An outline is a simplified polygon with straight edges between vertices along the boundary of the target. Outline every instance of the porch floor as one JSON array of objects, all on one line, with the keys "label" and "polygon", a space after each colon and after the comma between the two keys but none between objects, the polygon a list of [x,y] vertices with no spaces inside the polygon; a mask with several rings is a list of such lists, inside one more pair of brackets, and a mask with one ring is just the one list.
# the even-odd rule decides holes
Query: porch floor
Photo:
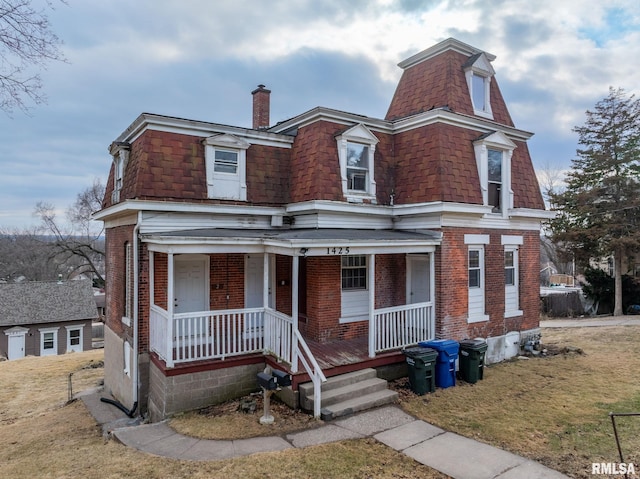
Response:
[{"label": "porch floor", "polygon": [[[401,363],[405,361],[404,354],[399,350],[390,351],[383,353],[378,353],[373,359],[368,356],[368,339],[365,337],[346,340],[337,340],[321,342],[305,339],[308,346],[326,377],[329,377],[367,368],[373,368],[396,363]],[[303,367],[294,376],[294,383],[298,384],[310,380]]]},{"label": "porch floor", "polygon": [[336,340],[324,342],[313,341],[308,339],[306,341],[310,349],[322,370],[358,363],[369,360],[368,353],[368,342],[367,338],[356,338],[348,340]]}]

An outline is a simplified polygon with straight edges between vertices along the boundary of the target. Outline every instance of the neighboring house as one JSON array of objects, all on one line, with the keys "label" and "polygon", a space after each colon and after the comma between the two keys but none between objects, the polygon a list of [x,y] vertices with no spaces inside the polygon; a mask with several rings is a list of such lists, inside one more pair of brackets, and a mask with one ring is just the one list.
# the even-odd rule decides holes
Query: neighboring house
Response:
[{"label": "neighboring house", "polygon": [[377,368],[381,376],[406,364],[401,349],[432,338],[487,338],[492,361],[516,354],[521,336],[538,331],[540,222],[547,217],[527,146],[531,133],[515,128],[498,86],[491,62],[496,57],[451,38],[398,64],[404,71],[384,119],[318,107],[270,127],[270,92],[261,84],[253,93],[253,129],[142,113],[110,146],[113,161],[102,209],[96,216],[106,226],[107,308],[105,335],[105,387],[128,408],[138,404],[154,421],[181,410],[225,400],[256,389],[256,373],[267,365],[293,372],[292,404],[301,383],[312,380],[316,391],[324,378],[364,368]]},{"label": "neighboring house", "polygon": [[92,346],[92,321],[98,317],[91,281],[68,281],[66,282],[28,282],[0,284],[0,355],[12,360],[21,358],[27,355],[43,356],[90,350]]}]

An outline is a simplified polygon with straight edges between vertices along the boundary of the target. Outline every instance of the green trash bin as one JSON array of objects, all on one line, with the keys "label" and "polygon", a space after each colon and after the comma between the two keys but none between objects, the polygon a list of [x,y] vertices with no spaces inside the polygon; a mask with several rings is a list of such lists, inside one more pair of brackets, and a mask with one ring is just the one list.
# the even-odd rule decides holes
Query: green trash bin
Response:
[{"label": "green trash bin", "polygon": [[462,379],[467,382],[473,384],[483,379],[485,356],[487,349],[487,344],[484,340],[479,339],[475,340],[466,340],[460,341],[459,372]]},{"label": "green trash bin", "polygon": [[408,369],[408,375],[410,384],[412,391],[419,395],[423,395],[427,393],[435,392],[435,364],[438,353],[435,349],[420,347],[404,349]]}]

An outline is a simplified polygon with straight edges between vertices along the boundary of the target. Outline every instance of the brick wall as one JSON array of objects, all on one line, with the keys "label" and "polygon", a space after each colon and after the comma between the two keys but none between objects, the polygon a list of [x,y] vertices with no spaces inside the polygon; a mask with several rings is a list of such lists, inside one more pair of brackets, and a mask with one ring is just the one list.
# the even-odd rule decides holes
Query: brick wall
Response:
[{"label": "brick wall", "polygon": [[107,268],[105,282],[105,293],[106,309],[105,322],[108,327],[117,334],[121,336],[127,334],[132,336],[132,332],[122,322],[122,318],[125,313],[125,289],[126,279],[125,275],[126,271],[125,258],[125,244],[132,241],[133,230],[133,226],[122,226],[107,229],[105,235],[105,252]]},{"label": "brick wall", "polygon": [[210,258],[210,306],[212,310],[223,309],[233,309],[244,308],[245,303],[244,292],[244,266],[245,262],[243,254],[212,254]]},{"label": "brick wall", "polygon": [[[436,331],[438,337],[458,340],[467,338],[499,336],[511,331],[529,330],[538,327],[539,319],[539,236],[537,232],[529,232],[502,230],[485,230],[454,228],[443,228],[443,245],[436,250]],[[490,242],[484,246],[485,282],[485,311],[489,316],[489,321],[468,324],[468,246],[464,242],[464,234],[489,234]],[[523,315],[505,319],[504,312],[505,307],[504,294],[505,285],[504,274],[504,247],[501,240],[502,235],[523,236],[523,245],[519,247],[519,302]]]}]

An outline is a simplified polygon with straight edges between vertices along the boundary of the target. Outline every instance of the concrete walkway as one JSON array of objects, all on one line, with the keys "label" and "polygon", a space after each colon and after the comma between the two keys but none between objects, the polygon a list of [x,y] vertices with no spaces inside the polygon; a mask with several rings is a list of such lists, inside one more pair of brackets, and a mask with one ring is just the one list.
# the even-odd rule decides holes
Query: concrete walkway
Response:
[{"label": "concrete walkway", "polygon": [[640,316],[629,315],[627,316],[586,317],[575,319],[555,319],[540,321],[540,328],[558,328],[581,327],[592,327],[615,326],[640,326]]},{"label": "concrete walkway", "polygon": [[396,406],[387,406],[323,424],[316,428],[280,436],[273,436],[234,440],[207,440],[188,437],[177,433],[164,422],[149,424],[137,424],[116,407],[99,400],[106,395],[100,391],[90,391],[80,397],[105,433],[126,445],[147,453],[179,460],[206,461],[228,459],[258,453],[300,448],[344,440],[371,437],[427,466],[440,471],[455,479],[557,479],[569,477],[530,460],[505,451],[440,429],[409,415]]}]

